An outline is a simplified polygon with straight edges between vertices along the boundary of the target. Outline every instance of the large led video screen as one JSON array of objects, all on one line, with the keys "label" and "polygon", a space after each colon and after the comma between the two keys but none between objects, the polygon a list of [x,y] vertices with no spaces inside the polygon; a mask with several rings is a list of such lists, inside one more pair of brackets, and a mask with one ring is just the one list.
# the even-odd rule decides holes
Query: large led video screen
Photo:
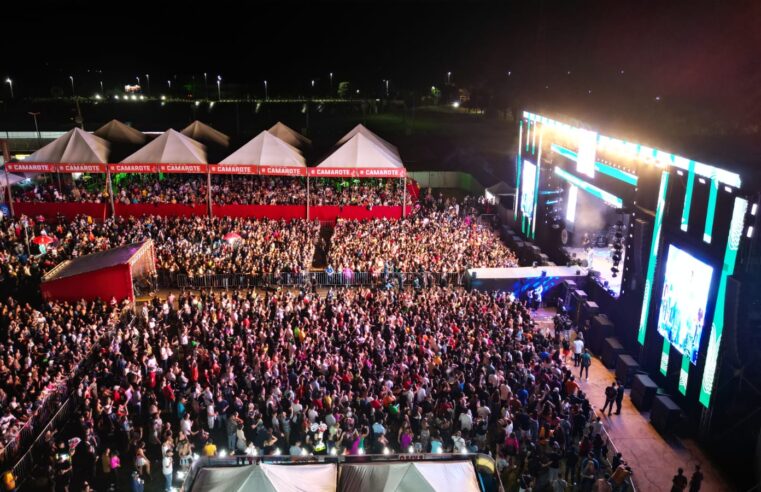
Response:
[{"label": "large led video screen", "polygon": [[536,182],[536,165],[528,161],[523,160],[524,167],[522,172],[521,189],[521,211],[523,212],[524,216],[533,217]]},{"label": "large led video screen", "polygon": [[658,332],[667,339],[681,353],[688,356],[692,364],[696,364],[700,345],[700,341],[705,322],[706,307],[713,273],[713,268],[673,245],[669,245],[658,324]]}]

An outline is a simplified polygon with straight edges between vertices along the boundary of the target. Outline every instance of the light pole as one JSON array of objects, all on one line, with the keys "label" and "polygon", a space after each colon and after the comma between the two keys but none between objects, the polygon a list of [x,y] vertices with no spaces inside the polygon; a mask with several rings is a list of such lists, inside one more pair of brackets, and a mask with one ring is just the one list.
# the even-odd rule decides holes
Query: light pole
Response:
[{"label": "light pole", "polygon": [[221,101],[221,81],[222,79],[220,75],[218,75],[217,78],[218,99],[218,101]]},{"label": "light pole", "polygon": [[206,99],[208,99],[208,89],[207,74],[205,71],[203,75],[204,75],[205,93]]},{"label": "light pole", "polygon": [[34,119],[35,129],[38,139],[38,144],[40,143],[41,139],[41,135],[39,131],[37,119],[37,116],[40,115],[40,112],[28,112],[28,114],[33,116]]},{"label": "light pole", "polygon": [[389,81],[390,80],[386,79],[384,80],[385,84],[386,97],[390,96],[389,95]]},{"label": "light pole", "polygon": [[12,79],[8,78],[6,80],[7,85],[8,83],[10,87],[11,100],[12,99],[14,98],[13,86],[13,82]]},{"label": "light pole", "polygon": [[99,83],[100,84],[101,92],[104,96],[105,95],[104,91],[104,87],[102,79]]},{"label": "light pole", "polygon": [[332,92],[333,78],[333,74],[331,71],[329,74],[330,86],[330,91],[332,97]]},{"label": "light pole", "polygon": [[141,81],[139,76],[136,76],[137,84],[139,86],[141,85]]},{"label": "light pole", "polygon": [[69,77],[70,79],[72,90],[72,94],[74,98],[76,94],[75,95],[74,81],[74,77],[70,75]]},{"label": "light pole", "polygon": [[267,80],[264,80],[265,99],[265,101],[268,100],[268,84]]},{"label": "light pole", "polygon": [[448,71],[447,74],[447,84],[450,84],[451,82],[451,71]]},{"label": "light pole", "polygon": [[149,74],[145,74],[147,82],[147,91],[149,95],[150,93],[150,78]]}]

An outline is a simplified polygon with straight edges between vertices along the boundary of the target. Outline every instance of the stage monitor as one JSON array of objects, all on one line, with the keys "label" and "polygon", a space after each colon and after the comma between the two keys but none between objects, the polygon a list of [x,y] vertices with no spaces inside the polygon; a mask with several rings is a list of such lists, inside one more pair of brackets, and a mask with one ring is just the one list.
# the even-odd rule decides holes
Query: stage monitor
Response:
[{"label": "stage monitor", "polygon": [[692,364],[696,364],[705,320],[706,309],[713,271],[712,267],[673,245],[669,246],[664,280],[664,284],[658,321],[658,332],[667,339],[681,353],[688,356]]},{"label": "stage monitor", "polygon": [[523,162],[524,166],[522,173],[521,192],[521,200],[520,204],[522,213],[527,217],[533,217],[536,186],[536,165],[528,161],[524,160]]}]

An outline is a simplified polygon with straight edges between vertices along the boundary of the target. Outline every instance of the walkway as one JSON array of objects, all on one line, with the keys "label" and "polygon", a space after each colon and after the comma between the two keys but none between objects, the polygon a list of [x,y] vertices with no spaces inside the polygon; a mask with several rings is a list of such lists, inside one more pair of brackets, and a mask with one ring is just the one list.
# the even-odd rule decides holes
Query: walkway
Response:
[{"label": "walkway", "polygon": [[[629,397],[630,390],[626,389],[621,415],[603,416],[603,422],[612,442],[633,470],[633,480],[638,492],[669,492],[671,488],[671,480],[679,467],[683,467],[686,477],[690,477],[696,464],[700,464],[704,475],[702,491],[707,492],[732,490],[730,486],[694,440],[675,437],[663,438],[649,422],[649,412],[642,413],[632,403]],[[587,395],[594,408],[601,409],[605,403],[604,390],[614,379],[614,373],[605,367],[601,361],[595,357],[591,366],[589,381],[580,381],[581,388]],[[536,316],[541,324],[550,323],[553,312],[548,309],[544,309]]]}]

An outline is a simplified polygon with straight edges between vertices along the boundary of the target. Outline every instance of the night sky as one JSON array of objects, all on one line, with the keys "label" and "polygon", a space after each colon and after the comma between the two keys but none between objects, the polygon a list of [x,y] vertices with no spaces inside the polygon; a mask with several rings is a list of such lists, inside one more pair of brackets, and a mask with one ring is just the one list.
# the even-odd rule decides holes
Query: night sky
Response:
[{"label": "night sky", "polygon": [[13,76],[18,97],[32,93],[48,95],[53,84],[68,90],[68,75],[73,75],[82,93],[95,92],[101,79],[109,88],[134,82],[136,77],[150,72],[153,87],[166,87],[166,80],[177,75],[177,84],[207,72],[211,81],[220,73],[225,84],[238,84],[255,95],[267,78],[273,93],[285,95],[309,94],[310,79],[315,79],[318,90],[328,90],[328,72],[334,72],[334,83],[346,79],[368,91],[378,90],[382,79],[390,79],[394,91],[420,91],[445,82],[448,70],[456,84],[484,90],[493,96],[574,104],[584,96],[596,98],[591,104],[606,104],[611,100],[654,101],[745,125],[761,121],[761,2],[742,1],[682,2],[645,1],[619,2],[525,1],[519,2],[312,2],[305,4],[278,2],[253,2],[248,7],[226,2],[120,2],[116,12],[104,2],[59,2],[25,7],[4,8],[5,23],[3,75]]}]

